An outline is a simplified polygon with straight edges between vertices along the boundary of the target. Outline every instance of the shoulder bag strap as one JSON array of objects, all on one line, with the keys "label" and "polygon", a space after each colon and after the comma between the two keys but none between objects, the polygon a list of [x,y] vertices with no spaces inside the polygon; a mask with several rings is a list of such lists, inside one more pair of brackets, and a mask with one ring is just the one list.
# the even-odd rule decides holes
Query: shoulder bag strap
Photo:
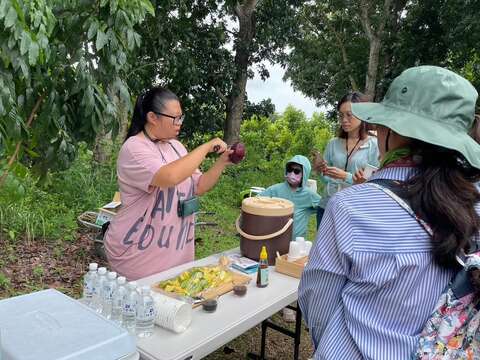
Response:
[{"label": "shoulder bag strap", "polygon": [[413,210],[406,199],[402,198],[400,194],[399,188],[400,182],[392,180],[386,179],[376,179],[368,182],[368,183],[382,191],[390,197],[396,202],[419,223],[430,236],[433,236],[433,231],[429,224],[418,216]]}]

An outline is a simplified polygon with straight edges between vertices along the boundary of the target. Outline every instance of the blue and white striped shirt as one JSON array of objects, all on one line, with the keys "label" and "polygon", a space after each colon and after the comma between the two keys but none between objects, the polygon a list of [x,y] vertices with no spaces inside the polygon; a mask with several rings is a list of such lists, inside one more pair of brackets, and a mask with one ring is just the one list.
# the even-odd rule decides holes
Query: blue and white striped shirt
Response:
[{"label": "blue and white striped shirt", "polygon": [[[330,200],[317,235],[317,240],[301,279],[299,290],[299,303],[310,330],[316,351],[314,359],[372,359],[399,360],[409,359],[418,342],[419,334],[442,292],[455,273],[436,266],[431,252],[432,246],[429,236],[418,222],[385,193],[370,184],[366,183],[348,188],[334,195]],[[415,168],[384,168],[371,177],[404,181],[415,173]]]}]

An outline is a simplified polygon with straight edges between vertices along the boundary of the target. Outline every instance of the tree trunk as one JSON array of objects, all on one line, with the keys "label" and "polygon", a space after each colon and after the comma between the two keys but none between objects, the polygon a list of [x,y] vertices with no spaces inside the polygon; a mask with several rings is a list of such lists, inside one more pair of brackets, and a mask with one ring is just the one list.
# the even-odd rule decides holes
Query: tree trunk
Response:
[{"label": "tree trunk", "polygon": [[109,154],[107,149],[109,141],[109,138],[108,133],[107,135],[103,129],[96,134],[94,147],[93,152],[93,157],[96,162],[100,164],[103,164],[107,162],[109,158]]},{"label": "tree trunk", "polygon": [[368,67],[366,76],[365,87],[365,93],[370,99],[374,100],[376,91],[376,85],[379,62],[379,60],[381,45],[381,39],[375,36],[370,42],[370,46]]},{"label": "tree trunk", "polygon": [[127,134],[128,129],[129,125],[129,113],[126,104],[121,100],[117,98],[116,101],[118,101],[117,104],[117,115],[119,118],[120,125],[119,128],[119,133],[118,135],[121,142],[123,142]]},{"label": "tree trunk", "polygon": [[375,30],[370,21],[370,16],[369,11],[372,7],[375,12],[375,5],[366,0],[362,0],[360,3],[360,19],[366,35],[369,40],[370,49],[369,50],[369,58],[365,84],[365,94],[374,100],[376,91],[376,85],[379,63],[379,58],[381,49],[385,26],[391,15],[392,0],[384,0],[382,15],[376,30]]},{"label": "tree trunk", "polygon": [[238,4],[235,8],[235,13],[239,22],[239,31],[235,43],[236,43],[235,66],[236,71],[233,84],[227,103],[227,115],[224,127],[224,139],[229,145],[239,139],[240,128],[245,100],[245,96],[247,80],[247,72],[249,64],[249,59],[251,50],[250,47],[255,34],[255,10],[258,0],[245,0],[242,5]]}]

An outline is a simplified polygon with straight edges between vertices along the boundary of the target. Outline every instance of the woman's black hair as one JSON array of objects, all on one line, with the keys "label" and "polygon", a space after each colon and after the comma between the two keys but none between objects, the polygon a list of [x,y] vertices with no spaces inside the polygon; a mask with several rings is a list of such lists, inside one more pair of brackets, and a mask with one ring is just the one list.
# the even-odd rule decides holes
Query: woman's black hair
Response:
[{"label": "woman's black hair", "polygon": [[433,255],[436,262],[441,266],[448,268],[454,268],[458,266],[455,257],[462,248],[468,253],[472,238],[477,238],[480,228],[480,218],[474,206],[480,201],[480,194],[475,183],[480,180],[480,170],[471,166],[463,156],[456,151],[430,144],[414,139],[411,145],[414,158],[418,163],[419,173],[404,183],[403,188],[414,211],[431,226],[434,234],[432,239],[433,245]]},{"label": "woman's black hair", "polygon": [[[337,111],[339,111],[342,104],[346,102],[358,103],[363,102],[369,102],[369,96],[357,91],[353,91],[355,92],[350,92],[344,95],[337,104]],[[363,121],[361,121],[359,137],[363,140],[367,138],[369,134],[368,133],[368,128],[367,124]],[[348,135],[340,126],[338,130],[337,137],[340,138],[347,139]]]},{"label": "woman's black hair", "polygon": [[143,131],[145,126],[147,113],[151,111],[157,113],[165,112],[167,102],[174,100],[179,102],[179,98],[174,93],[167,89],[160,87],[154,87],[139,96],[136,101],[131,123],[126,136],[125,141],[130,137],[135,135]]}]

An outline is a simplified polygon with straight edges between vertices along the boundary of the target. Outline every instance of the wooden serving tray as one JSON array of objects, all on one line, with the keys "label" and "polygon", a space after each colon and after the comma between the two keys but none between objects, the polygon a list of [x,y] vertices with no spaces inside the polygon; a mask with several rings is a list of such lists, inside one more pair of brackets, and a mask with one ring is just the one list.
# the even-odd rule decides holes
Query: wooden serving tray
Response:
[{"label": "wooden serving tray", "polygon": [[[199,295],[205,299],[210,299],[218,297],[233,290],[234,285],[246,285],[251,281],[251,277],[228,269],[226,271],[232,274],[232,281],[213,288],[209,288],[201,292]],[[161,282],[175,278],[181,274],[180,272],[179,274],[169,279],[166,279],[153,284],[151,287],[154,291],[176,298],[185,298],[185,296],[180,295],[176,293],[166,291],[160,288],[158,285]],[[202,304],[191,304],[194,308]],[[187,269],[186,272],[192,269]]]},{"label": "wooden serving tray", "polygon": [[282,273],[293,277],[300,278],[306,263],[308,262],[308,256],[302,257],[292,262],[287,261],[287,255],[283,255],[276,258],[275,266],[275,270],[280,273]]}]

